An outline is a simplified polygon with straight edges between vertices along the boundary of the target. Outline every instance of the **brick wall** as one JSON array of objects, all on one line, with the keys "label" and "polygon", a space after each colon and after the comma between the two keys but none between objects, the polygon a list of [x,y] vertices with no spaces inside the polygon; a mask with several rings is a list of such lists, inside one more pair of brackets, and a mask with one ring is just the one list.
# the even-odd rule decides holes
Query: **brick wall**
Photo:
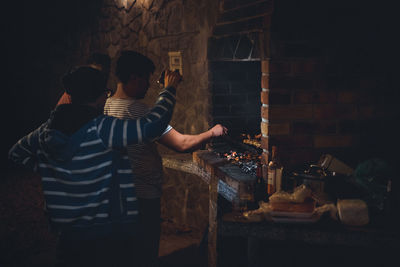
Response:
[{"label": "brick wall", "polygon": [[260,70],[260,62],[256,61],[238,62],[230,61],[220,62],[211,62],[209,66],[213,81],[211,85],[213,98],[213,110],[212,114],[214,123],[220,123],[228,127],[231,134],[248,133],[255,134],[259,134],[260,110]]},{"label": "brick wall", "polygon": [[379,38],[385,37],[377,29],[386,22],[379,20],[375,20],[366,14],[371,14],[373,7],[367,5],[332,3],[327,5],[311,0],[300,3],[288,0],[275,3],[271,26],[271,58],[262,62],[263,69],[262,84],[262,102],[268,106],[268,142],[268,146],[277,145],[281,153],[281,159],[288,168],[296,168],[306,164],[316,162],[323,153],[330,153],[354,167],[362,161],[371,157],[382,157],[392,160],[396,152],[390,147],[398,143],[394,125],[400,110],[394,106],[399,94],[394,88],[394,83],[390,76],[392,64],[384,51],[385,47]]}]

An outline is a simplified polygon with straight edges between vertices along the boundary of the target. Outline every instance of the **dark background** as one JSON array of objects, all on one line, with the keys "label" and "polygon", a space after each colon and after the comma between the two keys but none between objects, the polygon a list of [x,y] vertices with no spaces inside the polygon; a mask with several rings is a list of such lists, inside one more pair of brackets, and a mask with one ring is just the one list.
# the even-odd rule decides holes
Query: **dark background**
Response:
[{"label": "dark background", "polygon": [[6,58],[4,76],[6,82],[3,88],[3,103],[2,107],[4,116],[4,126],[0,145],[2,166],[9,168],[15,167],[7,159],[7,154],[12,145],[21,137],[33,130],[46,120],[63,92],[61,81],[62,75],[70,68],[76,64],[83,64],[85,59],[80,59],[75,55],[81,34],[88,30],[96,24],[96,18],[99,14],[102,0],[95,0],[81,1],[77,0],[63,1],[59,0],[29,1],[25,0],[18,3],[7,3],[3,10],[4,27],[5,37],[3,42],[6,46],[4,53]]}]

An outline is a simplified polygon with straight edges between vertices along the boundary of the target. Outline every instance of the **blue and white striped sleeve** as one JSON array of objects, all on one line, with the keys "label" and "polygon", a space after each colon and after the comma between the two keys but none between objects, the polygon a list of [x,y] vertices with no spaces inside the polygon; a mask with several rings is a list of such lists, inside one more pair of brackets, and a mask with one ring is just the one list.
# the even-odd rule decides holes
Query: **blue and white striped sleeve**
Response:
[{"label": "blue and white striped sleeve", "polygon": [[131,144],[144,143],[152,142],[153,141],[163,134],[172,116],[173,109],[175,105],[175,88],[171,87],[167,87],[161,92],[155,104],[148,114],[138,119],[127,120],[119,119],[114,117],[104,116],[98,120],[98,132],[100,137],[105,145],[110,148],[121,148]]},{"label": "blue and white striped sleeve", "polygon": [[36,153],[39,147],[39,133],[42,127],[39,128],[30,133],[22,138],[15,144],[13,146],[9,151],[8,155],[10,160],[18,164],[23,165],[28,168],[32,170],[36,170],[37,166],[37,158]]},{"label": "blue and white striped sleeve", "polygon": [[174,128],[170,125],[169,124],[162,134],[162,136],[166,134],[172,130]]}]

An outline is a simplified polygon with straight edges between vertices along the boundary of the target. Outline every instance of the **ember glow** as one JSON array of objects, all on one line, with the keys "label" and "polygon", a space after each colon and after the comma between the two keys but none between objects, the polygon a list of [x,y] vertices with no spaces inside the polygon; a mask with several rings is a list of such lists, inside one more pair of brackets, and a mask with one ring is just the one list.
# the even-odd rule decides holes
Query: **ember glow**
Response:
[{"label": "ember glow", "polygon": [[239,166],[245,173],[253,175],[257,175],[256,174],[257,163],[261,160],[261,156],[257,154],[252,153],[248,151],[242,152],[231,151],[228,153],[223,153],[225,154],[219,156],[224,157],[230,161],[232,163]]},{"label": "ember glow", "polygon": [[231,163],[236,165],[240,167],[243,172],[256,176],[257,165],[261,160],[261,146],[260,142],[261,138],[261,134],[259,135],[252,136],[248,134],[241,134],[241,142],[238,141],[238,144],[241,143],[240,147],[233,147],[234,145],[233,143],[231,147],[225,147],[225,151],[214,151],[221,157],[228,159]]},{"label": "ember glow", "polygon": [[261,142],[261,134],[252,136],[248,134],[241,134],[234,138],[230,137],[218,138],[213,141],[211,145],[211,150],[215,153],[221,158],[225,158],[235,165],[239,166],[243,172],[252,175],[256,176],[257,165],[261,160],[262,149],[260,144]]}]

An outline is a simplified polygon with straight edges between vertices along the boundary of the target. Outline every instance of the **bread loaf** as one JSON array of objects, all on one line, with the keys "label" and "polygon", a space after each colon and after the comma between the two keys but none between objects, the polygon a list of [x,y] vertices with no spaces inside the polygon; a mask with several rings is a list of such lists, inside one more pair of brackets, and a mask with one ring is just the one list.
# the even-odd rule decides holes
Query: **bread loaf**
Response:
[{"label": "bread loaf", "polygon": [[280,191],[276,192],[269,197],[269,201],[272,203],[279,202],[285,202],[302,203],[307,199],[311,197],[311,193],[312,193],[311,189],[304,185],[301,185],[295,188],[293,193],[289,193],[284,191]]},{"label": "bread loaf", "polygon": [[367,204],[363,200],[359,199],[342,199],[337,201],[337,206],[339,218],[342,223],[348,225],[357,226],[361,226],[365,225],[369,223],[369,217]]}]

